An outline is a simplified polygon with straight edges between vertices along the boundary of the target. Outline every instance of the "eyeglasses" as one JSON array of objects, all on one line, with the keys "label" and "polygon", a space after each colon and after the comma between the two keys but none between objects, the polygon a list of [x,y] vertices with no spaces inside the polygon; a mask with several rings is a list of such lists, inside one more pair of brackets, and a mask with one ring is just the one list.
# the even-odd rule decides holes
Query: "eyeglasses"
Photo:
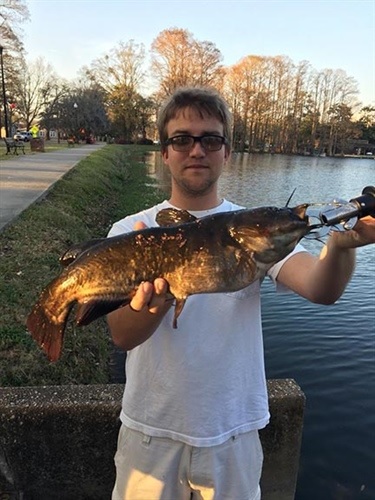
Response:
[{"label": "eyeglasses", "polygon": [[173,150],[177,152],[189,152],[196,142],[199,142],[203,149],[210,152],[217,151],[221,149],[223,145],[227,143],[227,139],[225,137],[217,135],[205,135],[201,136],[181,135],[169,138],[164,142],[165,146],[171,145]]}]

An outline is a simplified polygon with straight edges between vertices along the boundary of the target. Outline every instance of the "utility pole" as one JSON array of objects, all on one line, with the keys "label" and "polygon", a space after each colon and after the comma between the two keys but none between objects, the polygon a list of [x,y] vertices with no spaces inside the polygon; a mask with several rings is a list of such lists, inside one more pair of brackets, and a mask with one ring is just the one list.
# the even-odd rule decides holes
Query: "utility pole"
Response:
[{"label": "utility pole", "polygon": [[5,127],[6,137],[9,137],[10,132],[9,129],[8,115],[7,104],[6,94],[5,87],[4,64],[3,66],[3,51],[4,47],[3,47],[0,42],[0,60],[1,72],[2,88],[2,92],[4,111],[4,115]]}]

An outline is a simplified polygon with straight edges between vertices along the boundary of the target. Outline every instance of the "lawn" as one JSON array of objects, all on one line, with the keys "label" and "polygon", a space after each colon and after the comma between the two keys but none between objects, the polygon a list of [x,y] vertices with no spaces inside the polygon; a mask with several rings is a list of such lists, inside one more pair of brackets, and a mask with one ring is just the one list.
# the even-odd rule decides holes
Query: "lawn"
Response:
[{"label": "lawn", "polygon": [[130,213],[136,212],[161,200],[164,196],[153,183],[145,168],[144,157],[153,147],[110,145],[90,155],[59,180],[44,199],[34,204],[22,213],[16,221],[0,232],[0,274],[2,278],[0,284],[0,386],[45,385],[78,383],[89,384],[109,382],[109,360],[111,345],[105,321],[103,317],[86,327],[76,328],[70,320],[67,330],[63,354],[58,362],[50,363],[26,330],[25,319],[43,288],[60,272],[59,257],[71,245],[96,237],[104,237],[114,221]]}]

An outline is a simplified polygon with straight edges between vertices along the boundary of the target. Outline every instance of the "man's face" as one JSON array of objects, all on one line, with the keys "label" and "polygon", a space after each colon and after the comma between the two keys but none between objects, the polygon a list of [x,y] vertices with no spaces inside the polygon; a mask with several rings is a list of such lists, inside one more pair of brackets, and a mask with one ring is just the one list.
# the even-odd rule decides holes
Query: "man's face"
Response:
[{"label": "man's face", "polygon": [[[208,151],[203,148],[202,144],[196,141],[190,150],[183,152],[174,150],[172,145],[168,145],[162,155],[164,162],[168,167],[170,171],[172,179],[172,193],[177,191],[185,196],[194,197],[205,195],[217,189],[217,183],[222,171],[223,167],[229,156],[229,147],[223,145],[219,151]],[[216,118],[206,115],[202,118],[196,111],[190,108],[186,108],[178,113],[175,118],[171,119],[167,125],[167,134],[169,138],[181,135],[199,136],[212,134],[213,135],[223,136],[223,124]]]}]

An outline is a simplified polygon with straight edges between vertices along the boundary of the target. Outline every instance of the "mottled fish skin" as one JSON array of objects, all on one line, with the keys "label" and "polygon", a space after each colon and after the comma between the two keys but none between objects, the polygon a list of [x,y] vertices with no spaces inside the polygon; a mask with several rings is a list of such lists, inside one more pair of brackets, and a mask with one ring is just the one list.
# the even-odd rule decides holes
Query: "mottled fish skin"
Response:
[{"label": "mottled fish skin", "polygon": [[68,250],[63,253],[59,260],[60,264],[64,267],[68,266],[71,263],[81,254],[85,251],[94,246],[105,241],[106,238],[97,238],[99,239],[94,239],[81,243],[76,244],[68,248]]},{"label": "mottled fish skin", "polygon": [[27,328],[52,362],[60,358],[65,328],[73,305],[78,303],[75,321],[79,325],[86,325],[98,318],[130,302],[142,281],[152,281],[158,277],[166,278],[170,292],[176,299],[174,326],[188,296],[201,293],[233,292],[242,289],[264,275],[269,268],[292,251],[300,239],[309,232],[308,220],[305,215],[307,204],[292,208],[263,207],[216,214],[196,220],[187,212],[170,209],[162,210],[156,219],[164,226],[148,228],[118,236],[75,245],[72,251],[65,252],[67,267],[44,290],[27,319]]}]

